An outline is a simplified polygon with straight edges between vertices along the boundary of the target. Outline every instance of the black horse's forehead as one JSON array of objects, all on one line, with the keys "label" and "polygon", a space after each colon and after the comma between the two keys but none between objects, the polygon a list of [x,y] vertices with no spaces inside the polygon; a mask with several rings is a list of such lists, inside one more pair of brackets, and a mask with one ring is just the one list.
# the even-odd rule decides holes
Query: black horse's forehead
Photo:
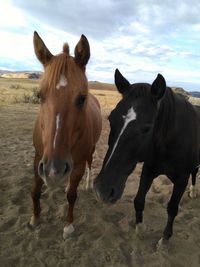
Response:
[{"label": "black horse's forehead", "polygon": [[135,98],[148,96],[150,93],[151,85],[147,83],[135,83],[131,85],[129,91],[129,95],[130,95]]},{"label": "black horse's forehead", "polygon": [[127,93],[116,106],[112,111],[110,114],[109,118],[111,119],[115,117],[116,116],[123,115],[132,107],[136,110],[139,104],[140,106],[143,102],[144,105],[146,105],[152,101],[151,96],[151,85],[146,83],[134,83],[136,84],[132,84],[128,92]]}]

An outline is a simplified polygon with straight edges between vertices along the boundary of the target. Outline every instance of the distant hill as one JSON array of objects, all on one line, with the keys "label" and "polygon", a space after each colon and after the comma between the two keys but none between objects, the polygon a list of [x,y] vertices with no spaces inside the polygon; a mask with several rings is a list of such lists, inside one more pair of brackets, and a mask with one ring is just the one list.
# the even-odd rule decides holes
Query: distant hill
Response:
[{"label": "distant hill", "polygon": [[[89,81],[89,89],[102,90],[117,90],[115,84],[103,83],[104,82],[93,81]],[[193,95],[189,92],[180,87],[172,87],[172,90],[176,93],[182,94],[184,96],[188,99],[188,98]]]},{"label": "distant hill", "polygon": [[38,79],[41,77],[42,72],[36,71],[13,71],[1,70],[0,68],[0,78],[17,78]]},{"label": "distant hill", "polygon": [[8,73],[12,72],[11,71],[0,69],[0,75]]},{"label": "distant hill", "polygon": [[[42,72],[38,71],[11,71],[0,69],[0,78],[15,78],[34,79],[40,79],[42,74]],[[105,83],[97,81],[89,81],[89,89],[100,90],[116,90],[116,86],[113,84]],[[175,92],[184,95],[188,100],[191,96],[193,97],[200,98],[200,92],[197,91],[189,92],[180,87],[172,87],[173,91]]]},{"label": "distant hill", "polygon": [[172,89],[175,93],[182,94],[186,99],[190,99],[188,98],[191,96],[190,92],[187,91],[180,87],[172,87]]},{"label": "distant hill", "polygon": [[200,98],[200,92],[196,91],[193,91],[189,93],[194,97]]},{"label": "distant hill", "polygon": [[116,90],[116,88],[114,84],[105,83],[96,81],[89,81],[89,89],[100,90]]}]

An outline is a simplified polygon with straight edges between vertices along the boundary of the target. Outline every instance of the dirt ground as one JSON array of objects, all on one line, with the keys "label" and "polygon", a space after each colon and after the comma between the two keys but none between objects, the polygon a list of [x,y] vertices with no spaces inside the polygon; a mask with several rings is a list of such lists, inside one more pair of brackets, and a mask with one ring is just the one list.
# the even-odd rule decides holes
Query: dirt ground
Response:
[{"label": "dirt ground", "polygon": [[[172,187],[169,181],[163,176],[156,179],[147,196],[144,217],[147,229],[142,241],[135,235],[133,200],[137,190],[142,165],[138,165],[135,171],[128,179],[124,193],[120,201],[113,205],[107,205],[97,201],[93,192],[85,190],[85,179],[80,183],[74,214],[74,221],[75,231],[70,238],[64,241],[62,235],[65,219],[67,206],[66,197],[63,189],[43,193],[41,199],[41,222],[35,230],[31,230],[27,227],[32,211],[32,203],[30,193],[33,175],[33,159],[34,153],[32,145],[32,132],[35,119],[38,109],[38,105],[26,104],[12,104],[0,106],[0,240],[0,266],[4,267],[23,266],[38,266],[69,267],[77,266],[84,267],[137,266],[158,267],[162,266],[183,267],[189,266],[193,267],[200,266],[200,196],[192,201],[188,196],[188,192],[185,192],[181,205],[179,214],[176,219],[174,227],[174,234],[167,249],[158,252],[155,245],[161,236],[167,219],[166,210],[166,204],[169,198]],[[102,91],[101,93],[95,92],[102,104],[103,118],[103,131],[95,153],[92,170],[92,177],[94,180],[100,169],[107,146],[107,138],[109,129],[106,117],[117,101],[119,96],[113,97],[113,92]],[[200,179],[197,178],[197,186],[200,193]]]}]

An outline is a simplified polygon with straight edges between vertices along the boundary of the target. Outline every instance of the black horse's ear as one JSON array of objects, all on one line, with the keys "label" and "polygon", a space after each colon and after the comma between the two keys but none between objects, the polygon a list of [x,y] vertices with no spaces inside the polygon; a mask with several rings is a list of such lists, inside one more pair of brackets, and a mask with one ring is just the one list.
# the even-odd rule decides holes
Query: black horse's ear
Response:
[{"label": "black horse's ear", "polygon": [[162,98],[166,90],[166,82],[164,78],[161,74],[158,74],[151,87],[151,91],[152,95],[154,98],[154,99],[158,100]]},{"label": "black horse's ear", "polygon": [[46,46],[43,41],[40,37],[36,31],[34,31],[33,41],[35,53],[39,61],[44,65],[46,65],[50,60],[53,56]]},{"label": "black horse's ear", "polygon": [[89,43],[86,37],[82,34],[80,39],[75,48],[74,54],[75,52],[75,58],[76,62],[82,66],[86,66],[86,64],[87,64],[90,57],[90,48]]},{"label": "black horse's ear", "polygon": [[117,68],[115,71],[114,79],[115,77],[115,84],[119,92],[123,95],[125,95],[127,93],[130,86],[130,84],[128,80],[124,77],[123,76]]}]

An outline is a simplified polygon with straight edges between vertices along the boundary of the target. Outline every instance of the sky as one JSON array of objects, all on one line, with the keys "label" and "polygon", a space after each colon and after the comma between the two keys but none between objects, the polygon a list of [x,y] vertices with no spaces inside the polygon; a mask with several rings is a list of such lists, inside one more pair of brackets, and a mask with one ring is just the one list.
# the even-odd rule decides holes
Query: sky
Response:
[{"label": "sky", "polygon": [[180,86],[187,90],[200,90],[200,0],[194,0],[122,0],[56,0],[36,0],[32,1],[22,0],[0,0],[0,69],[19,71],[28,70],[33,72],[44,69],[35,56],[33,46],[33,30],[37,31],[51,52],[55,54],[61,53],[63,44],[67,42],[70,47],[70,54],[73,55],[75,46],[83,33],[87,37],[90,44],[91,56],[86,69],[88,80],[114,83],[114,72],[116,68],[132,83],[139,82],[147,82],[152,83],[159,72],[164,76],[169,86]]}]

